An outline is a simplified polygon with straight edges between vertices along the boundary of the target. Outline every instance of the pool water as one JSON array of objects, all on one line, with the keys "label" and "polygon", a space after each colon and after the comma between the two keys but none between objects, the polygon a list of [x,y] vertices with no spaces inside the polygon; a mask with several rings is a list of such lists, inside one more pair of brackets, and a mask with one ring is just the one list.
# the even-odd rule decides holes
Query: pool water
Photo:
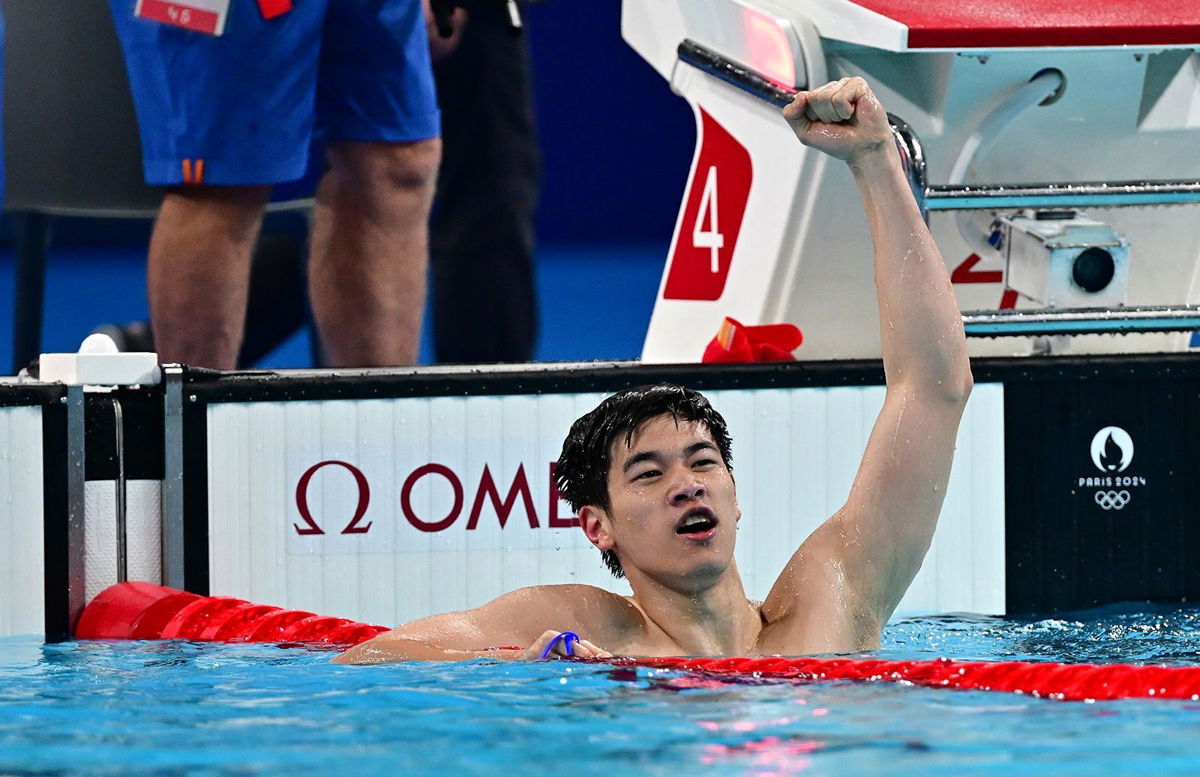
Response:
[{"label": "pool water", "polygon": [[[886,684],[703,681],[686,673],[559,662],[511,663],[476,661],[457,664],[416,663],[371,667],[329,665],[330,654],[298,648],[247,644],[83,642],[46,646],[31,638],[0,639],[0,775],[403,775],[407,777],[481,775],[569,777],[643,775],[1044,775],[1194,774],[1200,772],[1200,703],[1155,700],[1070,704],[999,693],[926,689]],[[1139,607],[1138,611],[1111,609],[1046,620],[951,617],[907,618],[886,630],[881,657],[1044,660],[1200,664],[1200,611]]]}]

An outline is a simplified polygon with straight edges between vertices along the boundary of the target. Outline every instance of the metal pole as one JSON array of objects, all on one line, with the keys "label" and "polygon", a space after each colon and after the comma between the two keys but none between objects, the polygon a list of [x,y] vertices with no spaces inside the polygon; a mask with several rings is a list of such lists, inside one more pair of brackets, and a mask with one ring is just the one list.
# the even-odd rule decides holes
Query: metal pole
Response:
[{"label": "metal pole", "polygon": [[85,402],[83,387],[75,385],[67,387],[67,502],[68,510],[67,533],[67,594],[68,622],[72,631],[86,604],[85,535],[85,487],[86,483]]},{"label": "metal pole", "polygon": [[935,211],[1029,208],[1126,207],[1131,206],[1192,204],[1200,203],[1200,181],[1178,180],[1174,181],[1140,181],[969,185],[929,187],[925,199],[928,210]]},{"label": "metal pole", "polygon": [[179,589],[184,589],[184,530],[183,415],[183,368],[179,365],[165,365],[163,369],[164,389],[164,479],[162,505],[162,571],[163,585]]},{"label": "metal pole", "polygon": [[1200,306],[1149,306],[1107,309],[1103,308],[1024,311],[980,311],[963,313],[962,320],[967,335],[973,337],[1027,336],[1036,335],[1129,334],[1159,332],[1183,332],[1200,330]]},{"label": "metal pole", "polygon": [[126,498],[127,494],[125,465],[123,411],[118,397],[114,395],[111,399],[114,417],[117,475],[115,483],[116,541],[116,562],[117,582],[126,582],[128,578],[127,555],[127,511]]},{"label": "metal pole", "polygon": [[797,93],[795,89],[772,81],[750,68],[727,58],[714,51],[687,38],[677,46],[677,54],[680,60],[706,72],[732,85],[781,108],[791,103]]}]

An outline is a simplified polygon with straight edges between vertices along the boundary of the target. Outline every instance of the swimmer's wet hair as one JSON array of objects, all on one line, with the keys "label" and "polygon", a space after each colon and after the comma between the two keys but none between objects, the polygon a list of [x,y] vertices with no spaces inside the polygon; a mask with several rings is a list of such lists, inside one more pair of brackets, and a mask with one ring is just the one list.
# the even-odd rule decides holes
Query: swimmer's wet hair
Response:
[{"label": "swimmer's wet hair", "polygon": [[[577,514],[587,504],[608,511],[611,505],[607,485],[612,444],[622,435],[627,446],[631,444],[634,432],[645,422],[662,415],[671,415],[674,419],[702,423],[711,435],[727,468],[732,471],[731,439],[724,419],[700,393],[678,385],[664,383],[627,389],[605,399],[596,408],[575,421],[564,442],[562,452],[555,466],[555,477],[559,493]],[[603,561],[616,578],[624,578],[624,572],[615,551],[602,551]]]}]

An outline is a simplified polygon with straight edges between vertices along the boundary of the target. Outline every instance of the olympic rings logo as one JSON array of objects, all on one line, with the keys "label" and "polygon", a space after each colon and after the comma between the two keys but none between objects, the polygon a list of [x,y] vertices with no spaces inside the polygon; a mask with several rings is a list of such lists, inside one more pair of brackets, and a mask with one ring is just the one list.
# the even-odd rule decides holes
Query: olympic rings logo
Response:
[{"label": "olympic rings logo", "polygon": [[1094,496],[1095,502],[1101,507],[1106,510],[1120,510],[1130,502],[1131,496],[1128,490],[1114,491],[1110,490],[1108,491],[1097,491]]}]

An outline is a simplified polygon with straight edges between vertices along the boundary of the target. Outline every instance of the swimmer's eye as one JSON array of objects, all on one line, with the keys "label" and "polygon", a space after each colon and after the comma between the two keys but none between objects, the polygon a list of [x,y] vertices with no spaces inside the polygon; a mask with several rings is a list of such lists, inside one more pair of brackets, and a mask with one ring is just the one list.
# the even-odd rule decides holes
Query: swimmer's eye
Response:
[{"label": "swimmer's eye", "polygon": [[693,467],[712,467],[717,466],[718,463],[716,459],[709,458],[705,458],[693,462]]},{"label": "swimmer's eye", "polygon": [[639,480],[651,478],[656,476],[660,474],[658,470],[650,469],[651,470],[646,470],[639,473],[634,476],[633,480]]}]

